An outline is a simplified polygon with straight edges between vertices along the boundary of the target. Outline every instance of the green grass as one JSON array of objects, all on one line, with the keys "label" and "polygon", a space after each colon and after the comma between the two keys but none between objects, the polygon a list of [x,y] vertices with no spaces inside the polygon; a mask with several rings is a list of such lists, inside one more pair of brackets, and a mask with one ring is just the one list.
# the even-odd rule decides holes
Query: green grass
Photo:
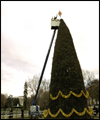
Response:
[{"label": "green grass", "polygon": [[94,119],[99,119],[99,117],[95,116]]},{"label": "green grass", "polygon": [[[20,120],[21,116],[22,115],[16,115],[12,117],[15,118],[19,118]],[[24,115],[24,117],[29,117],[29,115]],[[1,119],[5,119],[4,118],[2,115]],[[6,119],[9,119],[9,117],[8,115]],[[26,118],[24,119],[28,119],[30,118]]]}]

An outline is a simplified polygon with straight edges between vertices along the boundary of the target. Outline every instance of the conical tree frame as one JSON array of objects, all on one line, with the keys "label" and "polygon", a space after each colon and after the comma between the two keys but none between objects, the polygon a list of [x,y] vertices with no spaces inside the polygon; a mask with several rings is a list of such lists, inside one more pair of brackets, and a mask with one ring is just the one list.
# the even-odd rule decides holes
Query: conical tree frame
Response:
[{"label": "conical tree frame", "polygon": [[[68,28],[62,18],[60,21],[60,25],[58,31],[57,38],[55,44],[53,59],[52,66],[51,76],[50,89],[50,94],[53,96],[57,96],[59,91],[60,91],[64,94],[62,95],[68,95],[70,92],[71,91],[76,94],[80,94],[81,90],[82,91],[86,94],[84,83],[83,79],[82,72],[78,58],[76,52],[72,38],[72,37]],[[85,108],[88,110],[87,102],[87,98],[83,95],[80,97],[76,97],[73,95],[66,99],[59,95],[59,97],[57,99],[53,100],[49,97],[49,107],[50,111],[52,114],[56,114],[60,108],[65,114],[69,114],[72,110],[73,108],[80,113],[84,111],[84,107]],[[55,119],[89,119],[90,117],[90,116],[87,112],[83,115],[81,116],[77,115],[74,111],[73,114],[69,117],[65,117],[60,111],[59,114],[55,117],[51,117],[51,115],[49,115],[45,118],[48,119],[48,118]]]}]

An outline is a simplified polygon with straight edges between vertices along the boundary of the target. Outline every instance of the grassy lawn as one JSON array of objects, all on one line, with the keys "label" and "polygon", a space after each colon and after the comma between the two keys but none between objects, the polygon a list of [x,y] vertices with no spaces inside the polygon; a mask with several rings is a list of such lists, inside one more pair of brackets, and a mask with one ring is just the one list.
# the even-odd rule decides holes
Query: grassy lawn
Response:
[{"label": "grassy lawn", "polygon": [[[21,115],[16,115],[18,116],[14,115],[13,118],[21,118]],[[5,119],[5,118],[6,117],[6,119],[9,119],[9,118],[8,114],[7,116],[3,117],[2,115],[1,118],[1,119]],[[29,117],[29,115],[24,115],[24,117]],[[26,118],[24,119],[28,119],[30,118]]]},{"label": "grassy lawn", "polygon": [[99,119],[99,116],[95,116],[94,119]]},{"label": "grassy lawn", "polygon": [[[21,119],[21,115],[16,115],[18,116],[14,115],[13,118],[17,119],[15,118],[20,119]],[[27,114],[28,115],[24,115],[24,119],[29,119],[29,115]],[[99,119],[99,115],[98,115],[93,118],[95,119]],[[1,119],[5,119],[5,117],[1,116]],[[6,119],[9,119],[9,116],[7,116]],[[41,118],[44,119],[44,118],[45,117]],[[39,119],[41,119],[40,117]]]}]

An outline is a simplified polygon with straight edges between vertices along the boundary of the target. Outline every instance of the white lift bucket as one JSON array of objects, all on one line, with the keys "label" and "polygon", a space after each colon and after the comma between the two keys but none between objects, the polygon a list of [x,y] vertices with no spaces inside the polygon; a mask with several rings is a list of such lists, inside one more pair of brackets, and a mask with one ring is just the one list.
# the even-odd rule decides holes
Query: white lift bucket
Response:
[{"label": "white lift bucket", "polygon": [[60,24],[60,20],[58,19],[51,19],[51,29],[58,29]]}]

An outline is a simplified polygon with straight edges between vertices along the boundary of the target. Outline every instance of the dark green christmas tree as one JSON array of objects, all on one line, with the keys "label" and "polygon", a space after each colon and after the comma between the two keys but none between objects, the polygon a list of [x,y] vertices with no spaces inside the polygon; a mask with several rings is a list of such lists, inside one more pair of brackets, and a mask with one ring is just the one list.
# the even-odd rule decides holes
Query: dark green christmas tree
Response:
[{"label": "dark green christmas tree", "polygon": [[[52,67],[51,77],[50,90],[50,94],[54,97],[56,97],[57,96],[59,91],[61,91],[63,95],[65,95],[67,96],[70,92],[71,91],[76,94],[80,94],[82,89],[85,94],[86,94],[83,78],[81,69],[80,65],[75,49],[72,38],[70,32],[62,18],[60,21],[60,25],[58,29],[57,37],[55,45],[53,58]],[[52,100],[50,96],[49,101],[49,107],[51,114],[55,115],[59,110],[60,109],[66,114],[70,114],[73,108],[78,112],[81,113],[85,110],[83,109],[86,108],[89,112],[87,104],[87,99],[82,93],[82,96],[80,97],[75,97],[72,93],[71,96],[67,98],[65,98],[60,95],[59,96],[57,99],[53,100]],[[68,117],[66,117],[60,112],[58,113],[56,117],[52,117],[49,113],[48,116],[45,118],[48,119],[48,118],[55,119],[89,119],[90,117],[90,116],[86,111],[85,114],[80,116],[74,112],[73,113],[73,114]]]}]

